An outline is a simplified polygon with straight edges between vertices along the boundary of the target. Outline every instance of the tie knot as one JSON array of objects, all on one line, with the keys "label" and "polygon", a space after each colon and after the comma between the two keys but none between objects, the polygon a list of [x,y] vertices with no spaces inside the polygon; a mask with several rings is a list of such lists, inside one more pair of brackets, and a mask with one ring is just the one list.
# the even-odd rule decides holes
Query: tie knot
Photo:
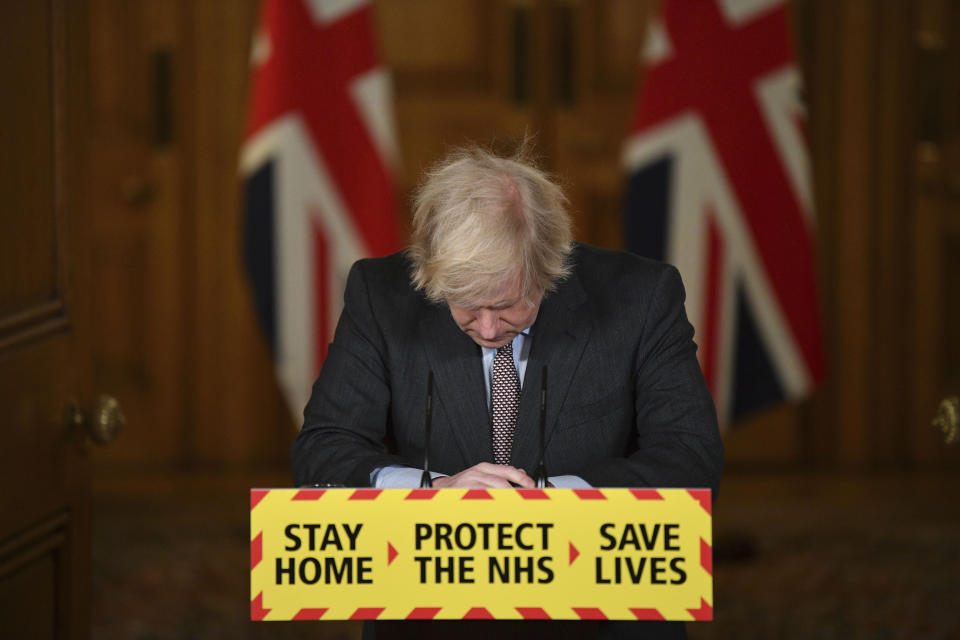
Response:
[{"label": "tie knot", "polygon": [[497,353],[498,355],[503,354],[512,354],[512,341],[505,345],[498,348]]}]

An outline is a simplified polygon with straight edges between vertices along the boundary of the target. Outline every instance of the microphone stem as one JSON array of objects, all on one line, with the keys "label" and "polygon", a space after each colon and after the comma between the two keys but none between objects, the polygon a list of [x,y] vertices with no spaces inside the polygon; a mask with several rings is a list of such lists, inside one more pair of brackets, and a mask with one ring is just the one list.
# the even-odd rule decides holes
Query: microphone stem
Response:
[{"label": "microphone stem", "polygon": [[545,467],[545,442],[546,420],[547,371],[546,365],[542,367],[541,392],[540,423],[540,440],[539,463],[535,473],[536,488],[541,489],[546,488],[547,484],[547,475]]},{"label": "microphone stem", "polygon": [[425,437],[424,460],[424,469],[421,477],[420,488],[432,488],[432,479],[429,470],[429,452],[431,436],[432,408],[433,382],[433,374],[432,370],[428,372],[427,392],[425,416]]}]

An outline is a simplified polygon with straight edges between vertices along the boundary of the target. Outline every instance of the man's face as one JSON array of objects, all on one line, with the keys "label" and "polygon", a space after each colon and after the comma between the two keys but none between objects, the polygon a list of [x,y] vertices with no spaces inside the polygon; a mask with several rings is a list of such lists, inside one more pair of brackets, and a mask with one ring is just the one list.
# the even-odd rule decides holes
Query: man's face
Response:
[{"label": "man's face", "polygon": [[533,324],[539,311],[539,301],[530,307],[520,294],[519,285],[514,284],[507,288],[493,300],[485,301],[477,306],[467,307],[449,305],[452,316],[458,327],[482,347],[497,348],[505,345]]}]

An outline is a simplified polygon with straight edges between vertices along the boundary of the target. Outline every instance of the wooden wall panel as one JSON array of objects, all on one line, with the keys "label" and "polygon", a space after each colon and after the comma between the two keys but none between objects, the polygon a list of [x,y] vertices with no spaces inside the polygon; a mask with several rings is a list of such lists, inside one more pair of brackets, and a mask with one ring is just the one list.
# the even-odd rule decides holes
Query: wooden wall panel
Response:
[{"label": "wooden wall panel", "polygon": [[88,634],[89,552],[89,457],[81,431],[66,428],[63,418],[65,406],[73,397],[82,403],[90,399],[89,306],[89,226],[86,176],[87,33],[86,2],[51,1],[4,4],[0,10],[0,77],[9,94],[0,109],[6,124],[0,142],[0,185],[4,193],[0,255],[0,443],[0,586],[0,635],[7,637],[87,638]]},{"label": "wooden wall panel", "polygon": [[[58,614],[56,587],[58,577],[56,555],[48,552],[37,557],[25,558],[22,562],[10,567],[9,571],[0,571],[0,616],[3,616],[3,628],[8,637],[52,640],[58,637],[57,629],[64,623]],[[31,611],[32,615],[22,615],[26,611]],[[56,542],[63,543],[62,537]]]},{"label": "wooden wall panel", "polygon": [[795,41],[804,79],[804,96],[807,109],[809,147],[816,226],[816,238],[818,278],[826,362],[826,382],[813,392],[810,399],[798,406],[799,423],[797,427],[801,461],[807,465],[827,467],[834,463],[836,456],[837,426],[834,418],[838,398],[832,391],[832,382],[836,377],[837,334],[834,327],[834,320],[837,316],[837,283],[833,275],[837,268],[838,246],[834,212],[836,195],[840,178],[837,168],[835,144],[843,124],[838,116],[840,99],[840,67],[837,63],[843,56],[843,24],[840,18],[841,7],[839,3],[810,2],[804,0],[793,3]]},{"label": "wooden wall panel", "polygon": [[55,63],[50,44],[53,37],[49,8],[45,11],[18,4],[5,12],[0,41],[0,80],[4,87],[15,88],[15,94],[0,105],[0,115],[7,124],[4,131],[6,153],[0,154],[0,189],[5,195],[2,213],[3,232],[0,236],[0,348],[24,332],[35,333],[40,323],[57,318],[63,309],[62,255],[58,255],[55,176],[51,168],[54,162],[55,120],[49,105],[54,104],[54,84],[37,82],[36,77],[51,77]]},{"label": "wooden wall panel", "polygon": [[266,349],[252,315],[240,261],[241,211],[237,152],[243,134],[250,37],[258,2],[176,2],[145,0],[136,3],[94,0],[92,8],[93,108],[92,179],[95,289],[95,304],[99,311],[95,338],[96,388],[117,395],[128,418],[127,429],[110,448],[99,454],[102,466],[133,464],[215,464],[284,459],[292,434],[291,419],[281,407]]},{"label": "wooden wall panel", "polygon": [[95,389],[116,396],[128,419],[127,428],[111,447],[98,454],[103,463],[170,463],[178,460],[183,434],[182,377],[183,307],[181,244],[184,238],[181,225],[182,153],[174,128],[185,113],[171,113],[177,93],[175,83],[178,62],[180,6],[161,0],[147,0],[135,3],[113,0],[91,0],[91,22],[91,144],[88,150],[91,184],[94,287],[91,293],[96,311],[94,375]]},{"label": "wooden wall panel", "polygon": [[[627,134],[635,100],[641,50],[655,3],[649,2],[563,3],[574,26],[567,45],[560,41],[555,42],[554,48],[560,50],[567,46],[573,51],[570,70],[559,69],[559,76],[569,72],[573,77],[572,92],[565,98],[560,87],[551,87],[555,107],[550,115],[549,132],[553,139],[548,148],[552,149],[556,171],[565,182],[573,211],[577,240],[613,248],[622,247],[621,196],[624,184],[620,153]],[[553,62],[557,67],[566,63],[561,58]]]},{"label": "wooden wall panel", "polygon": [[500,7],[481,0],[451,0],[440,6],[432,0],[390,0],[375,4],[382,58],[389,60],[391,72],[405,89],[444,94],[459,92],[476,94],[489,92],[498,84],[495,66],[498,56],[491,45],[498,42],[495,21]]},{"label": "wooden wall panel", "polygon": [[533,57],[542,38],[536,26],[537,3],[505,0],[458,0],[440,4],[421,0],[375,1],[379,40],[382,44],[382,57],[394,77],[395,108],[401,157],[399,184],[402,203],[406,203],[423,170],[452,147],[473,142],[484,144],[509,144],[522,138],[525,131],[536,132],[540,124],[534,116],[532,90],[525,84],[528,95],[521,97],[514,95],[518,76],[530,77]]},{"label": "wooden wall panel", "polygon": [[858,465],[865,463],[869,450],[867,427],[867,399],[870,392],[870,374],[872,357],[869,331],[874,293],[870,283],[872,237],[875,227],[871,222],[872,209],[875,204],[875,191],[872,186],[873,119],[865,116],[872,111],[876,73],[871,54],[877,32],[873,23],[875,15],[868,0],[852,0],[844,4],[840,17],[844,36],[843,54],[840,60],[839,89],[838,119],[844,124],[838,131],[836,142],[838,186],[833,207],[823,212],[824,216],[834,216],[835,246],[836,315],[832,319],[838,347],[834,352],[833,378],[831,382],[838,401],[834,418],[838,433],[837,456],[844,463]]},{"label": "wooden wall panel", "polygon": [[188,213],[190,270],[187,299],[191,311],[186,365],[191,370],[187,395],[191,433],[183,457],[195,464],[220,464],[284,462],[294,434],[293,421],[280,397],[263,337],[255,321],[242,265],[242,220],[241,183],[238,170],[239,147],[244,133],[249,73],[248,55],[258,2],[223,0],[190,5],[188,55],[193,64],[184,106],[193,118],[184,142],[189,150],[189,188],[183,204]]},{"label": "wooden wall panel", "polygon": [[[660,2],[656,0],[611,0],[606,2],[594,2],[590,3],[570,2],[579,13],[576,22],[584,39],[580,82],[582,86],[590,88],[590,93],[596,96],[613,95],[621,97],[634,95],[637,87],[638,71],[641,58],[641,50],[646,40],[646,32],[652,16],[656,15]],[[585,28],[590,30],[585,33],[581,30]]]},{"label": "wooden wall panel", "polygon": [[911,311],[909,303],[910,281],[905,255],[909,251],[910,221],[904,213],[908,210],[909,166],[912,114],[909,104],[902,97],[907,84],[912,40],[909,28],[903,28],[911,22],[910,5],[904,2],[893,2],[877,7],[876,91],[872,109],[875,126],[873,162],[875,191],[872,221],[875,231],[876,252],[871,265],[871,280],[876,298],[872,319],[875,330],[870,338],[872,361],[874,401],[867,400],[872,413],[869,419],[869,455],[875,465],[902,466],[909,461],[909,438],[907,429],[910,397],[905,388],[903,363],[908,362],[910,352],[908,334],[903,330],[911,324]]},{"label": "wooden wall panel", "polygon": [[960,79],[956,71],[960,61],[960,8],[945,0],[924,0],[914,5],[913,35],[914,53],[912,57],[914,82],[911,94],[915,115],[915,134],[912,155],[912,190],[908,213],[913,227],[913,339],[911,346],[913,355],[912,410],[909,419],[913,462],[925,468],[956,468],[960,460],[960,447],[948,448],[930,422],[941,399],[951,395],[960,395],[960,360],[957,348],[960,320],[957,301],[960,297],[960,280],[956,269],[960,262],[960,105]]}]

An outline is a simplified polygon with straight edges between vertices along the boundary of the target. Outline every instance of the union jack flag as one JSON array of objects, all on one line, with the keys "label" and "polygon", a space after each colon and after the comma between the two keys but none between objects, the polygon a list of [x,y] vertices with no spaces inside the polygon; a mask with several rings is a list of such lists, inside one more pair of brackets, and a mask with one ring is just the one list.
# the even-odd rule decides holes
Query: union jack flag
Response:
[{"label": "union jack flag", "polygon": [[774,402],[803,397],[823,377],[825,368],[815,275],[813,238],[815,225],[804,127],[805,117],[800,98],[801,79],[790,40],[786,5],[779,0],[664,0],[661,18],[654,22],[646,46],[642,90],[623,157],[628,176],[624,202],[624,230],[628,250],[674,264],[681,271],[687,290],[686,311],[696,329],[699,359],[723,425]]},{"label": "union jack flag", "polygon": [[390,253],[400,247],[392,172],[396,153],[388,74],[378,61],[370,5],[364,0],[264,0],[252,48],[252,88],[247,135],[241,152],[241,169],[245,182],[245,266],[251,283],[256,310],[273,352],[280,385],[291,411],[297,415],[304,407],[323,360],[342,305],[342,291],[351,264],[359,258]]}]

